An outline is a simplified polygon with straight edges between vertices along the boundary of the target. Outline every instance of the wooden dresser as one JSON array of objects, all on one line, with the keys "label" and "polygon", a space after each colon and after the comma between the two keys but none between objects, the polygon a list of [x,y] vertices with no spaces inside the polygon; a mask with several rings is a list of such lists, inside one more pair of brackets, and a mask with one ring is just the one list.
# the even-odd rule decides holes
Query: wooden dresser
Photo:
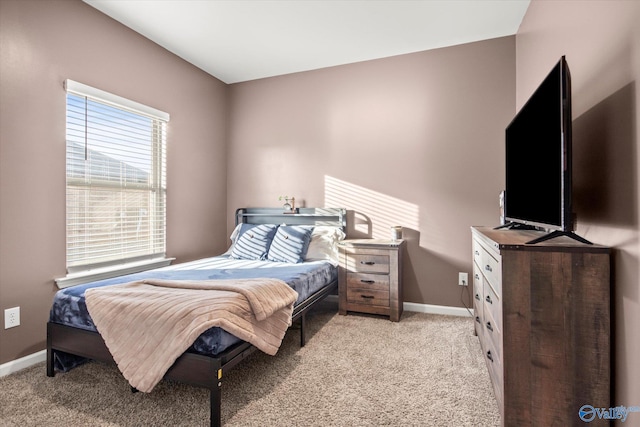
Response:
[{"label": "wooden dresser", "polygon": [[[475,331],[478,335],[500,410],[503,426],[556,426],[584,425],[578,414],[583,404],[601,408],[610,408],[610,248],[579,243],[565,236],[534,245],[525,244],[544,233],[534,231],[496,230],[485,227],[472,227]],[[596,418],[593,425],[603,425],[604,421]]]},{"label": "wooden dresser", "polygon": [[340,255],[339,280],[339,314],[346,315],[348,311],[384,315],[389,316],[391,321],[399,322],[403,309],[402,286],[402,256],[405,240],[359,239],[357,240],[345,240],[339,243]]}]

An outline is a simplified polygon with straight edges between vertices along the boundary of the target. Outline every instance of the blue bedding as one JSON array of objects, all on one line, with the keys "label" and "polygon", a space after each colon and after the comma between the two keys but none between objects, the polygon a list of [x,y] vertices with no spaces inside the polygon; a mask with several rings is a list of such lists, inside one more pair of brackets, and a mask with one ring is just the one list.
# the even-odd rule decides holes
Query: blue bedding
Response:
[{"label": "blue bedding", "polygon": [[[92,331],[97,331],[85,305],[84,293],[87,289],[147,279],[195,280],[257,278],[267,277],[281,279],[290,285],[299,295],[296,305],[337,278],[337,268],[329,262],[321,261],[306,262],[297,264],[267,261],[237,260],[224,255],[185,263],[89,283],[62,289],[56,293],[50,314],[50,321],[56,323]],[[217,355],[240,340],[217,326],[206,331],[196,340],[188,351],[208,355]],[[79,363],[72,358],[58,356],[56,360],[56,369],[66,371]]]}]

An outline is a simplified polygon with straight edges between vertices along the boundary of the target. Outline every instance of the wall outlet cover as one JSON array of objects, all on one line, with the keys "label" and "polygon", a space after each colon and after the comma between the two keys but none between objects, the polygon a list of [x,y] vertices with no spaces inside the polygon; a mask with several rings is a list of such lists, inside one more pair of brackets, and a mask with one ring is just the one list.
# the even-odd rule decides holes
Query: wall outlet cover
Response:
[{"label": "wall outlet cover", "polygon": [[458,285],[461,286],[468,286],[468,273],[464,272],[459,272],[458,281]]},{"label": "wall outlet cover", "polygon": [[13,308],[5,309],[4,313],[5,321],[4,319],[5,329],[13,328],[20,325],[20,307],[15,307]]}]

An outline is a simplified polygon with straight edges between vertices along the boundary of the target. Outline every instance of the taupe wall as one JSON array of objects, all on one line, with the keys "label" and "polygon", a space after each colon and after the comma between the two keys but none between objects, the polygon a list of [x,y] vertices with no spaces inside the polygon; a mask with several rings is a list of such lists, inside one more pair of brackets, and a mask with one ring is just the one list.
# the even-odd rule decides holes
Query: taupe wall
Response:
[{"label": "taupe wall", "polygon": [[279,195],[293,196],[308,206],[346,207],[356,213],[356,220],[361,222],[351,234],[388,238],[390,225],[403,225],[409,242],[405,266],[404,301],[461,307],[461,288],[457,285],[458,271],[471,272],[470,225],[495,225],[499,223],[498,198],[504,182],[504,129],[515,113],[515,37],[506,37],[476,43],[231,85],[230,105],[228,184],[229,230],[232,210],[240,206],[279,206]]},{"label": "taupe wall", "polygon": [[44,328],[55,287],[52,278],[64,275],[64,79],[71,78],[170,112],[168,171],[168,253],[183,261],[223,250],[236,206],[278,205],[278,195],[293,195],[308,206],[343,205],[356,212],[354,235],[386,237],[388,225],[404,224],[410,245],[405,270],[407,281],[405,296],[408,301],[460,306],[460,290],[455,284],[458,271],[471,271],[469,225],[497,223],[497,196],[503,185],[503,129],[559,56],[566,53],[573,76],[576,209],[580,234],[594,241],[616,247],[614,267],[616,405],[637,405],[640,400],[640,367],[634,359],[640,352],[640,274],[638,230],[638,78],[640,74],[640,2],[533,1],[517,36],[234,85],[229,88],[78,0],[52,1],[0,0],[0,307],[0,311],[19,304],[22,309],[22,327],[0,331],[0,364],[44,349]]},{"label": "taupe wall", "polygon": [[219,253],[226,243],[226,142],[227,86],[79,0],[18,0],[0,0],[0,204],[0,313],[12,306],[21,306],[21,327],[6,330],[0,327],[0,364],[45,349],[45,326],[55,288],[53,278],[65,276],[65,93],[61,84],[68,78],[135,100],[170,113],[168,156],[167,249],[169,255],[186,260]]},{"label": "taupe wall", "polygon": [[[640,111],[637,104],[640,97],[640,1],[545,1],[533,0],[516,36],[517,56],[517,104],[519,108],[562,54],[566,56],[571,71],[573,103],[574,192],[579,234],[594,242],[615,247],[613,273],[615,386],[614,405],[635,406],[640,402],[640,365],[637,358],[640,353],[640,300],[639,184],[638,169],[640,162],[638,143],[640,139]],[[640,414],[631,414],[627,422],[640,423]]]}]

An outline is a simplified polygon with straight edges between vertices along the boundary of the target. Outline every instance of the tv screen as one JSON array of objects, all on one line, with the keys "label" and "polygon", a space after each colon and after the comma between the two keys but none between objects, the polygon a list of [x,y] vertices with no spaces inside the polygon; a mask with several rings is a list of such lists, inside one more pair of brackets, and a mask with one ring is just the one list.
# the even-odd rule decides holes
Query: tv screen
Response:
[{"label": "tv screen", "polygon": [[506,129],[506,147],[505,216],[508,221],[519,224],[553,230],[568,232],[572,231],[571,210],[571,94],[569,70],[564,55],[542,82]]}]

